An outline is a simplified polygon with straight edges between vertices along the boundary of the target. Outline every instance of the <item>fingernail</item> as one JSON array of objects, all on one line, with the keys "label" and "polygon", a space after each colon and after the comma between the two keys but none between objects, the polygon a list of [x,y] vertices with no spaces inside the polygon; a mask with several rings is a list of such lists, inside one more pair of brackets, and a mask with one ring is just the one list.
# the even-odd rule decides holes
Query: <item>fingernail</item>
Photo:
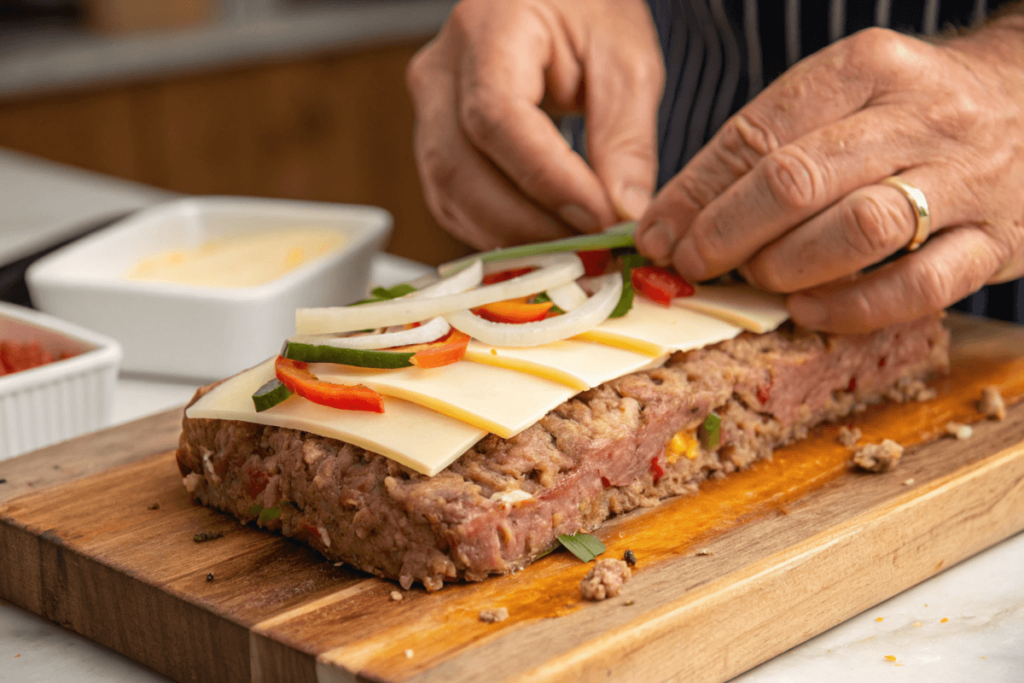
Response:
[{"label": "fingernail", "polygon": [[631,220],[636,220],[640,218],[646,210],[651,201],[651,196],[650,192],[640,187],[634,186],[628,186],[619,194],[617,211],[623,218]]},{"label": "fingernail", "polygon": [[648,227],[640,236],[641,248],[646,256],[656,261],[665,261],[671,256],[674,240],[674,234],[672,228],[667,222],[659,220]]},{"label": "fingernail", "polygon": [[695,281],[702,280],[707,269],[706,265],[695,247],[691,237],[687,235],[675,247],[672,259],[676,269],[682,277]]},{"label": "fingernail", "polygon": [[799,325],[810,328],[817,328],[826,322],[828,317],[828,311],[822,302],[818,299],[810,296],[797,294],[790,296],[787,303],[793,320]]},{"label": "fingernail", "polygon": [[577,229],[583,232],[595,232],[599,227],[597,219],[588,211],[584,207],[574,204],[566,204],[559,208],[558,213],[562,219]]}]

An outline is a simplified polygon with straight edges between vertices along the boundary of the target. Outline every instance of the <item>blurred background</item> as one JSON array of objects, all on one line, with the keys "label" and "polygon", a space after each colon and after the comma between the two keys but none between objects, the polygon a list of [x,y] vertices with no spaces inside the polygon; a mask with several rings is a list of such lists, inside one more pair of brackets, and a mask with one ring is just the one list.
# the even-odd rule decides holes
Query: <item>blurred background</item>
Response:
[{"label": "blurred background", "polygon": [[243,195],[368,204],[384,207],[396,217],[390,252],[434,264],[466,253],[466,249],[439,228],[423,202],[412,153],[413,114],[404,83],[404,69],[413,53],[437,32],[455,1],[449,0],[0,0],[0,146],[177,192]]}]

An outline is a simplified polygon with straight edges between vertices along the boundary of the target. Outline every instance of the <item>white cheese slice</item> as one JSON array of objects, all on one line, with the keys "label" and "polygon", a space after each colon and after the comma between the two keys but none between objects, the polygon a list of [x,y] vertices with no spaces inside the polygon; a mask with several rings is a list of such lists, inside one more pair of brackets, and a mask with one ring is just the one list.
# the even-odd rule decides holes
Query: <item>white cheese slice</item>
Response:
[{"label": "white cheese slice", "polygon": [[634,299],[633,306],[629,313],[621,318],[609,319],[593,330],[577,336],[576,338],[611,344],[654,356],[676,351],[684,351],[699,348],[733,338],[744,330],[740,327],[715,317],[676,307],[667,307],[650,301],[638,295]]},{"label": "white cheese slice", "polygon": [[235,420],[264,425],[300,430],[343,441],[386,456],[425,475],[432,476],[441,471],[486,435],[485,431],[425,408],[396,398],[384,397],[384,414],[341,410],[318,405],[296,395],[266,411],[256,413],[251,397],[257,389],[274,377],[273,358],[220,384],[186,410],[186,415],[191,419],[201,418]]},{"label": "white cheese slice", "polygon": [[384,395],[404,399],[505,438],[513,436],[535,423],[549,411],[577,393],[576,389],[553,381],[522,372],[475,363],[460,362],[438,368],[426,369],[411,367],[394,370],[370,370],[331,364],[309,364],[309,370],[322,380],[338,384],[362,384]]},{"label": "white cheese slice", "polygon": [[672,305],[711,315],[755,333],[765,333],[775,329],[789,318],[783,295],[762,291],[745,284],[725,285],[696,286],[694,295],[674,299]]},{"label": "white cheese slice", "polygon": [[615,378],[649,367],[654,362],[649,355],[589,341],[569,339],[534,347],[496,347],[473,340],[468,345],[465,360],[514,370],[539,376],[583,391]]}]

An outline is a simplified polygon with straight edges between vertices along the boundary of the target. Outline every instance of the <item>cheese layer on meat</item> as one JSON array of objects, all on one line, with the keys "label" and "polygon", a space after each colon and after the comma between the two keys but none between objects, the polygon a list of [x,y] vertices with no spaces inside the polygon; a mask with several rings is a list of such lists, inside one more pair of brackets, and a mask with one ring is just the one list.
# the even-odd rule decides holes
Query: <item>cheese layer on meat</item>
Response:
[{"label": "cheese layer on meat", "polygon": [[531,348],[494,347],[472,340],[465,361],[434,369],[371,370],[331,364],[310,364],[309,369],[324,381],[342,384],[363,384],[384,395],[385,414],[331,409],[295,396],[269,410],[257,413],[250,396],[274,376],[273,359],[223,382],[186,411],[187,417],[226,419],[296,429],[345,441],[388,457],[430,477],[445,468],[490,431],[506,439],[519,433],[577,393],[623,375],[661,365],[672,352],[692,350],[730,339],[747,330],[763,333],[774,329],[788,318],[782,297],[757,291],[744,285],[698,287],[694,296],[674,300],[672,306],[662,306],[637,295],[627,316],[607,320],[593,330],[568,340]]},{"label": "cheese layer on meat", "polygon": [[222,382],[186,410],[187,417],[232,420],[305,431],[346,442],[386,456],[421,473],[431,476],[441,471],[486,435],[486,431],[426,408],[396,398],[384,397],[384,414],[336,409],[318,405],[296,395],[267,411],[256,412],[251,395],[274,377],[274,358]]}]

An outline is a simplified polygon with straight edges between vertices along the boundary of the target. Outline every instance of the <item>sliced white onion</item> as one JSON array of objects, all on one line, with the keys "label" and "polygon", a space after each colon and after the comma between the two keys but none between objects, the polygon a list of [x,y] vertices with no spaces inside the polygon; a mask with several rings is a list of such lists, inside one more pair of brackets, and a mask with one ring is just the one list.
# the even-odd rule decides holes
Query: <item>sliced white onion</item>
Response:
[{"label": "sliced white onion", "polygon": [[452,326],[482,342],[496,346],[521,347],[536,346],[569,338],[592,329],[602,323],[616,307],[622,292],[622,277],[618,273],[600,277],[601,288],[582,305],[568,313],[536,322],[519,324],[494,323],[479,317],[468,310],[462,310],[445,316]]},{"label": "sliced white onion", "polygon": [[586,303],[588,296],[586,292],[575,282],[571,282],[547,290],[547,295],[556,306],[566,312],[571,311]]},{"label": "sliced white onion", "polygon": [[432,342],[448,334],[451,328],[448,322],[442,317],[438,316],[418,327],[391,332],[343,337],[324,335],[296,335],[287,340],[292,343],[331,346],[338,348],[366,350],[385,349],[400,346]]},{"label": "sliced white onion", "polygon": [[436,298],[467,291],[480,285],[484,274],[483,266],[480,260],[475,260],[467,267],[451,275],[410,294],[410,298]]},{"label": "sliced white onion", "polygon": [[296,311],[296,329],[298,334],[320,334],[339,333],[421,321],[432,317],[499,301],[527,296],[573,281],[584,273],[582,262],[574,253],[548,255],[547,265],[527,274],[502,282],[462,292],[436,297],[406,297],[352,307],[301,308]]}]

